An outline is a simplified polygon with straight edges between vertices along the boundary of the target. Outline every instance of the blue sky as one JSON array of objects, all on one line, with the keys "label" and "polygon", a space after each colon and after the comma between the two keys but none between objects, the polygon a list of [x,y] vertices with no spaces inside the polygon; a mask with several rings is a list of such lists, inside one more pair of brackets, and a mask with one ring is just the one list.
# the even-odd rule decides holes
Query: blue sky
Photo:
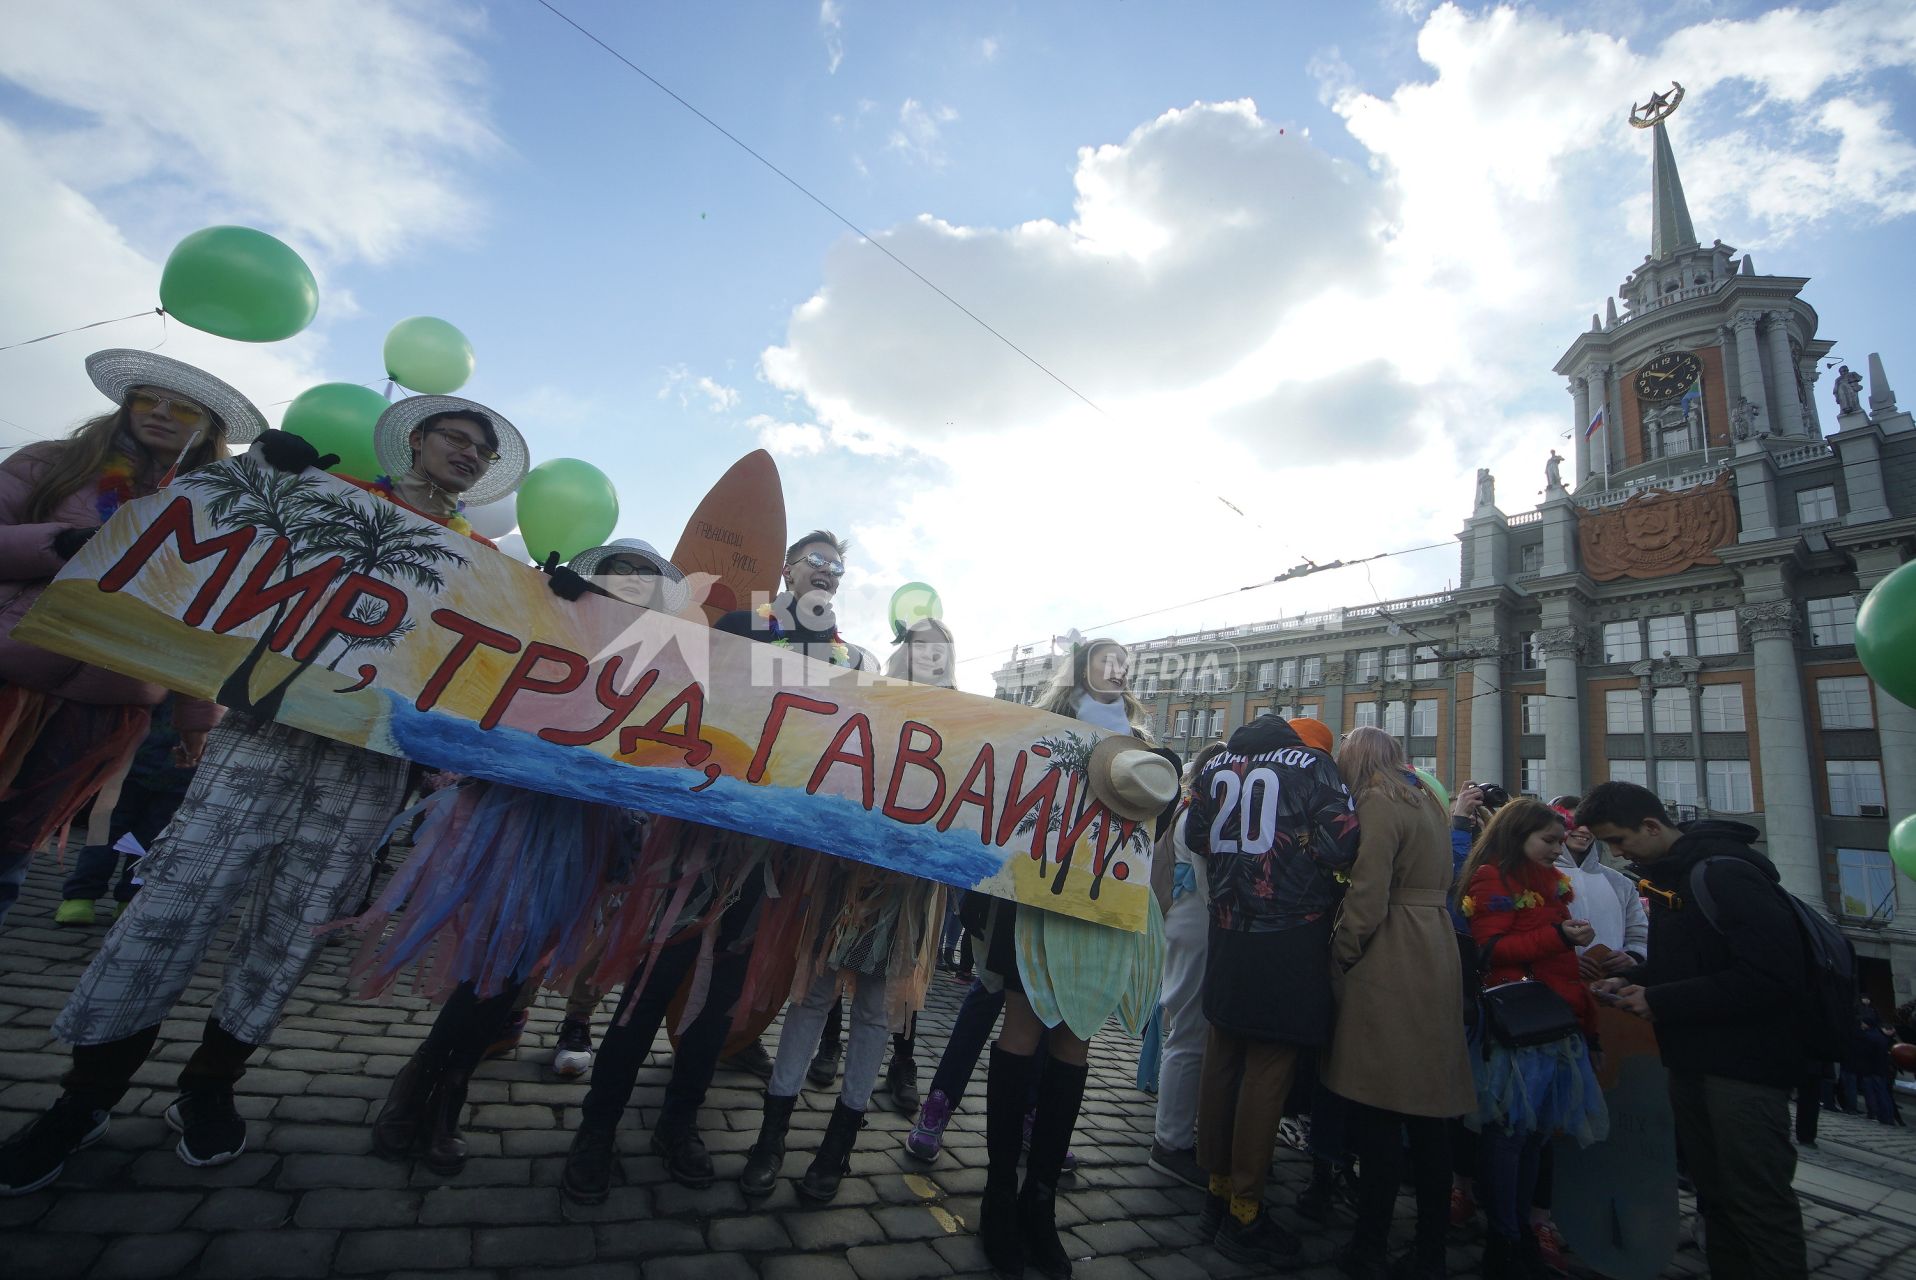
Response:
[{"label": "blue sky", "polygon": [[[366,1],[224,9],[6,2],[10,50],[0,50],[0,175],[17,195],[0,214],[0,343],[151,305],[159,263],[178,236],[213,221],[257,225],[296,244],[323,278],[321,319],[297,340],[261,350],[172,329],[163,350],[222,372],[265,405],[323,379],[372,380],[384,330],[407,314],[439,314],[466,330],[478,354],[469,393],[520,423],[537,457],[580,456],[608,471],[622,492],[620,532],[670,545],[695,501],[731,460],[764,441],[779,456],[793,529],[825,524],[856,539],[845,630],[875,647],[891,587],[913,577],[941,586],[974,688],[1011,645],[1264,580],[1302,558],[1347,558],[1454,536],[1478,465],[1495,466],[1506,511],[1526,508],[1570,408],[1550,365],[1647,250],[1648,137],[1624,126],[1629,105],[1674,78],[1691,91],[1671,130],[1700,234],[1753,252],[1759,271],[1813,276],[1808,296],[1843,356],[1879,350],[1916,398],[1911,215],[1916,212],[1916,22],[1907,6],[1860,0],[1790,9],[1711,4],[1435,8],[1409,0],[1364,4],[648,4],[554,1],[924,271],[1101,408],[1094,412],[953,310],[785,183],[531,0],[451,6]],[[143,321],[0,354],[0,436],[53,435],[92,410],[79,359],[97,345],[159,342],[158,322]],[[1456,570],[1454,548],[1263,590],[1119,627],[1136,637],[1441,587]]]}]

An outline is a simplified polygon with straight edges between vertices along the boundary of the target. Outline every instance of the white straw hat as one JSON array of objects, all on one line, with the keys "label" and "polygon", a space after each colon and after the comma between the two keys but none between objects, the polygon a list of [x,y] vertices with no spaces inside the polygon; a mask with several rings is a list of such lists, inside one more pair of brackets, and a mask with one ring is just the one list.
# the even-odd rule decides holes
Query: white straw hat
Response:
[{"label": "white straw hat", "polygon": [[664,581],[659,606],[664,612],[677,614],[688,603],[689,593],[684,573],[650,544],[640,539],[617,539],[611,543],[581,551],[568,562],[568,567],[583,577],[596,578],[613,576],[601,572],[605,562],[615,557],[630,557],[642,560],[652,565]]},{"label": "white straw hat", "polygon": [[268,428],[265,418],[249,399],[229,384],[196,366],[149,351],[134,349],[106,349],[90,354],[84,364],[94,385],[117,405],[123,404],[133,387],[147,386],[178,393],[209,409],[225,428],[224,440],[229,446],[248,444]]},{"label": "white straw hat", "polygon": [[458,496],[466,506],[480,506],[497,500],[514,491],[529,469],[529,454],[523,436],[502,414],[476,402],[455,396],[417,395],[395,401],[380,416],[374,427],[374,448],[377,459],[387,475],[397,481],[413,465],[409,434],[426,418],[443,413],[481,414],[494,428],[498,457],[471,488]]},{"label": "white straw hat", "polygon": [[1157,817],[1178,795],[1179,780],[1176,766],[1140,739],[1126,735],[1116,735],[1099,740],[1087,765],[1088,784],[1094,796],[1122,819],[1141,821]]}]

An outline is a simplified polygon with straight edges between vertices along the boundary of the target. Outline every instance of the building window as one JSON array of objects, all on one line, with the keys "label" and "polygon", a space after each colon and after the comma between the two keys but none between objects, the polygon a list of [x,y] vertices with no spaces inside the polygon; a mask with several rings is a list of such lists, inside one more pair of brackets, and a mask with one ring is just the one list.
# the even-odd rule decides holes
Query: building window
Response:
[{"label": "building window", "polygon": [[1545,732],[1545,716],[1546,698],[1541,695],[1524,695],[1520,700],[1520,732],[1524,734],[1540,734]]},{"label": "building window", "polygon": [[1258,684],[1261,689],[1270,689],[1275,683],[1276,664],[1272,660],[1260,663],[1258,670]]},{"label": "building window", "polygon": [[1192,673],[1187,669],[1181,674],[1177,688],[1179,694],[1190,694],[1193,690],[1194,679]]},{"label": "building window", "polygon": [[1422,770],[1435,777],[1438,766],[1438,759],[1433,756],[1412,757],[1410,761],[1412,768]]},{"label": "building window", "polygon": [[1385,703],[1383,727],[1385,731],[1394,737],[1403,737],[1406,729],[1406,705],[1402,700]]},{"label": "building window", "polygon": [[1874,727],[1869,682],[1863,677],[1821,678],[1815,683],[1820,714],[1820,724],[1823,729],[1869,729]]},{"label": "building window", "polygon": [[1880,762],[1873,760],[1832,760],[1826,762],[1829,797],[1829,812],[1836,816],[1858,816],[1881,817],[1885,815],[1885,799]]},{"label": "building window", "polygon": [[1213,712],[1211,733],[1213,737],[1223,737],[1225,730],[1226,710],[1218,709]]},{"label": "building window", "polygon": [[1277,715],[1286,721],[1295,718],[1295,707],[1290,705],[1283,705],[1275,709]]},{"label": "building window", "polygon": [[1709,805],[1713,812],[1747,813],[1754,811],[1750,764],[1749,760],[1711,760],[1706,763]]},{"label": "building window", "polygon": [[1402,680],[1406,678],[1408,662],[1408,649],[1401,647],[1384,650],[1384,679],[1389,680]]},{"label": "building window", "polygon": [[1632,783],[1648,788],[1646,762],[1642,760],[1613,760],[1608,762],[1609,780]]},{"label": "building window", "polygon": [[1538,632],[1525,632],[1522,637],[1520,658],[1521,668],[1525,670],[1537,670],[1543,668],[1544,660]]},{"label": "building window", "polygon": [[1180,710],[1176,714],[1173,733],[1174,737],[1186,737],[1189,730],[1189,711]]},{"label": "building window", "polygon": [[1321,685],[1323,681],[1323,659],[1320,655],[1300,659],[1299,679],[1300,685],[1307,687]]},{"label": "building window", "polygon": [[1602,632],[1605,663],[1621,663],[1640,661],[1643,655],[1640,625],[1634,620],[1605,623]]},{"label": "building window", "polygon": [[1412,679],[1435,679],[1441,675],[1440,663],[1436,656],[1438,651],[1435,645],[1424,645],[1416,647],[1415,660],[1411,673]]},{"label": "building window", "polygon": [[1647,620],[1648,640],[1648,651],[1655,656],[1670,655],[1687,656],[1690,652],[1685,618],[1681,615],[1653,617]]},{"label": "building window", "polygon": [[1694,621],[1697,655],[1712,655],[1731,654],[1738,651],[1738,638],[1735,611],[1731,610],[1719,610],[1695,614]]},{"label": "building window", "polygon": [[1378,650],[1367,650],[1356,653],[1354,669],[1354,681],[1361,683],[1375,681],[1380,674],[1380,658]]},{"label": "building window", "polygon": [[1810,633],[1810,642],[1813,646],[1824,647],[1854,644],[1853,627],[1856,611],[1855,599],[1849,595],[1808,600],[1806,608]]},{"label": "building window", "polygon": [[1656,763],[1656,791],[1666,807],[1677,806],[1695,807],[1699,801],[1696,762],[1688,760],[1663,760]]},{"label": "building window", "polygon": [[1717,733],[1746,732],[1747,725],[1743,691],[1741,684],[1713,684],[1703,686],[1699,692],[1699,712],[1702,731]]},{"label": "building window", "polygon": [[1307,718],[1315,720],[1321,719],[1318,706],[1312,705],[1298,708],[1296,718]]},{"label": "building window", "polygon": [[1543,758],[1521,760],[1521,790],[1524,794],[1541,798],[1544,794],[1547,763]]},{"label": "building window", "polygon": [[1136,696],[1142,699],[1148,699],[1156,696],[1157,686],[1155,676],[1147,676],[1140,681],[1139,686],[1136,690]]},{"label": "building window", "polygon": [[1840,848],[1837,851],[1842,914],[1847,917],[1888,922],[1894,919],[1897,893],[1895,867],[1886,851]]},{"label": "building window", "polygon": [[1278,686],[1286,688],[1295,687],[1297,682],[1297,661],[1293,659],[1287,659],[1280,662],[1278,666]]},{"label": "building window", "polygon": [[1539,572],[1541,560],[1541,545],[1537,543],[1528,543],[1519,547],[1519,576],[1527,576]]},{"label": "building window", "polygon": [[1799,524],[1808,524],[1837,519],[1838,512],[1834,486],[1820,486],[1799,491],[1796,496]]},{"label": "building window", "polygon": [[1689,690],[1682,688],[1661,688],[1654,692],[1652,704],[1652,727],[1656,733],[1688,733],[1693,729]]},{"label": "building window", "polygon": [[1438,732],[1438,699],[1417,699],[1412,704],[1411,737],[1435,737]]},{"label": "building window", "polygon": [[1640,692],[1636,690],[1608,690],[1605,695],[1606,731],[1611,734],[1632,734],[1641,733],[1643,729],[1642,700]]},{"label": "building window", "polygon": [[1378,712],[1378,706],[1376,702],[1367,701],[1358,703],[1354,708],[1353,727],[1376,727],[1379,721]]}]

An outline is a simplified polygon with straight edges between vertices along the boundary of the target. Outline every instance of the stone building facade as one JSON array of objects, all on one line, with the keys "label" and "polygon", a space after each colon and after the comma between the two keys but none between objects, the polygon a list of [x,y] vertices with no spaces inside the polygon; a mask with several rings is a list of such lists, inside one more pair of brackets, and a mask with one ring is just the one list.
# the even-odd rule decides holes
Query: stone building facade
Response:
[{"label": "stone building facade", "polygon": [[[1885,851],[1892,821],[1916,810],[1916,711],[1878,691],[1857,662],[1852,623],[1862,597],[1916,551],[1916,422],[1898,406],[1881,359],[1869,356],[1867,388],[1844,365],[1833,430],[1825,431],[1813,393],[1834,344],[1820,337],[1803,278],[1759,275],[1748,257],[1721,243],[1699,245],[1662,122],[1654,124],[1652,249],[1609,307],[1557,362],[1572,399],[1574,458],[1552,462],[1542,504],[1507,515],[1485,471],[1462,533],[1457,590],[1196,634],[1161,637],[1133,646],[1132,687],[1150,707],[1157,736],[1187,755],[1265,711],[1319,716],[1335,731],[1376,723],[1401,738],[1411,759],[1449,783],[1487,779],[1549,800],[1615,777],[1647,784],[1683,817],[1716,815],[1752,825],[1790,890],[1829,911],[1858,947],[1867,989],[1881,1002],[1916,997],[1916,903],[1899,913],[1897,877]],[[1021,653],[995,673],[1000,697],[1031,702],[1059,659]]]}]

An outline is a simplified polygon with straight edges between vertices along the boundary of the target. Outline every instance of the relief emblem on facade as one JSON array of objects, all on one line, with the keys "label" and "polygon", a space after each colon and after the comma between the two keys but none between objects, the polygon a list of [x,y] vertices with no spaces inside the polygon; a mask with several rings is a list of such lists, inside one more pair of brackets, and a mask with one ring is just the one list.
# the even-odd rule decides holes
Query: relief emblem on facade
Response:
[{"label": "relief emblem on facade", "polygon": [[1606,511],[1578,511],[1578,534],[1585,572],[1594,580],[1645,579],[1669,575],[1697,565],[1719,565],[1715,549],[1735,541],[1738,532],[1735,502],[1728,473],[1710,484],[1678,492],[1652,491]]}]

